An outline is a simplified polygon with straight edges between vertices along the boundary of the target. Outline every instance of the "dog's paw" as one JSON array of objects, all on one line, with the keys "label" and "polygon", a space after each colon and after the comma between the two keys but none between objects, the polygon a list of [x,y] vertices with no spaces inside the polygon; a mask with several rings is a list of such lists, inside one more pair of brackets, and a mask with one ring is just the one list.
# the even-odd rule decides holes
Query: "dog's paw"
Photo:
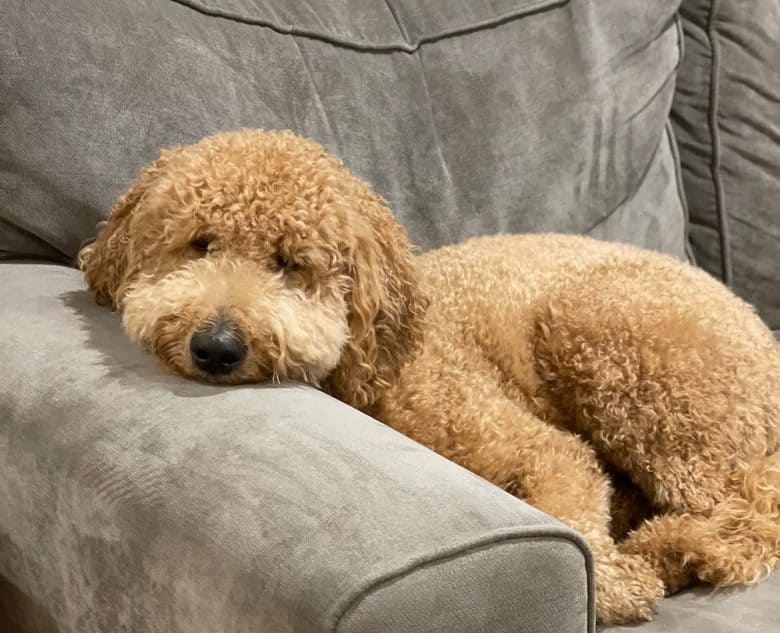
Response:
[{"label": "dog's paw", "polygon": [[639,556],[623,555],[611,557],[608,561],[596,561],[595,571],[596,583],[596,615],[599,622],[605,624],[617,624],[640,620],[651,620],[657,603],[664,595],[664,585],[649,563]]}]

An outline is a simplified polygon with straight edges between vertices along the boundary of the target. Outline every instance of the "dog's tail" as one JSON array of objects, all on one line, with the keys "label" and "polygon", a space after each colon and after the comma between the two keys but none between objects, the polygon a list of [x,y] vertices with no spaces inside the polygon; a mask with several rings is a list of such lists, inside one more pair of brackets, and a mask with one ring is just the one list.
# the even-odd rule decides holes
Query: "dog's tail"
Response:
[{"label": "dog's tail", "polygon": [[730,494],[707,513],[692,522],[690,531],[685,535],[688,562],[693,565],[700,580],[717,585],[751,584],[762,580],[775,568],[780,560],[780,452],[776,452],[736,471],[731,478]]}]

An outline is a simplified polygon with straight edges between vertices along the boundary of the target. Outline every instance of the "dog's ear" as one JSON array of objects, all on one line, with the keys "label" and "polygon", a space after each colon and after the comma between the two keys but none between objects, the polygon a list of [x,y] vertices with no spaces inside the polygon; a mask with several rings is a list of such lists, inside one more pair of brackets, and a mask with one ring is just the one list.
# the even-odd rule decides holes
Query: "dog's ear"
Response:
[{"label": "dog's ear", "polygon": [[330,387],[339,398],[358,408],[370,408],[398,374],[403,363],[415,352],[421,343],[423,323],[428,302],[419,283],[418,272],[412,250],[405,231],[379,197],[360,182],[350,202],[354,240],[349,258],[349,271],[353,281],[349,299],[350,309],[349,317],[350,339],[342,354],[339,364],[330,377]]},{"label": "dog's ear", "polygon": [[163,150],[155,161],[144,167],[139,177],[117,200],[111,210],[107,219],[99,224],[98,233],[95,239],[81,248],[77,257],[78,266],[84,273],[86,283],[95,296],[96,301],[101,304],[111,305],[113,309],[117,309],[125,288],[139,262],[135,261],[128,246],[130,221],[133,213],[143,200],[151,184],[164,168],[173,150]]}]

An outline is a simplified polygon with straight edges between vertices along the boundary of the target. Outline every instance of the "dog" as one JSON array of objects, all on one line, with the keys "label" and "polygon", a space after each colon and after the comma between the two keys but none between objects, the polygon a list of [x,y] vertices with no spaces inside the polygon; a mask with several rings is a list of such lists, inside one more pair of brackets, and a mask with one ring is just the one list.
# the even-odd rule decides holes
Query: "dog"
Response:
[{"label": "dog", "polygon": [[564,522],[584,536],[593,552],[597,619],[608,624],[649,618],[661,597],[696,581],[727,585],[758,582],[774,568],[780,557],[780,347],[753,310],[705,272],[661,254],[577,236],[551,234],[483,237],[418,255],[383,200],[318,144],[288,132],[247,130],[217,134],[188,147],[164,150],[117,201],[95,239],[81,250],[77,259],[95,298],[121,312],[126,334],[148,348],[168,372],[221,385],[291,379],[312,384],[385,423]]}]

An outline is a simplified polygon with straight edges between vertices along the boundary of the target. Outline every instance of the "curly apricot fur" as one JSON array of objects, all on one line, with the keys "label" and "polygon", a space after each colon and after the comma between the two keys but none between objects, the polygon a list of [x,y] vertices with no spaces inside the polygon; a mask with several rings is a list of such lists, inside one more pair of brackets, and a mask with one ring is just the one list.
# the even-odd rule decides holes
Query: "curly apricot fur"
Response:
[{"label": "curly apricot fur", "polygon": [[701,271],[660,254],[575,236],[545,235],[480,238],[415,257],[404,232],[379,197],[316,144],[285,132],[243,131],[212,136],[193,146],[163,152],[117,202],[95,242],[82,250],[79,260],[91,290],[123,312],[123,325],[131,337],[146,344],[168,370],[190,377],[207,379],[189,361],[189,340],[196,327],[225,315],[238,324],[249,350],[247,361],[223,382],[295,378],[315,384],[554,516],[583,534],[594,553],[598,619],[607,623],[649,618],[659,597],[699,579],[723,585],[756,582],[776,567],[780,552],[780,351],[772,335],[748,306]]}]

